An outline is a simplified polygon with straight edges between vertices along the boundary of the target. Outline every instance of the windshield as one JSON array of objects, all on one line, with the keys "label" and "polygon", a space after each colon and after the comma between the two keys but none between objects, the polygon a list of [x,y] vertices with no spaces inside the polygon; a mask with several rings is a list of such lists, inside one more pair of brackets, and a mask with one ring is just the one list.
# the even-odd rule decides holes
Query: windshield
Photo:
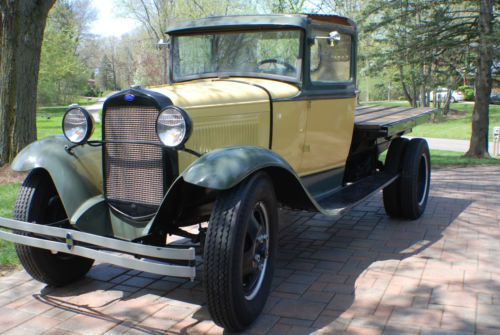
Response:
[{"label": "windshield", "polygon": [[208,77],[235,76],[270,77],[279,77],[286,80],[299,81],[301,69],[301,55],[300,50],[301,30],[270,30],[265,31],[225,32],[195,34],[175,36],[173,40],[173,81],[180,81]]}]

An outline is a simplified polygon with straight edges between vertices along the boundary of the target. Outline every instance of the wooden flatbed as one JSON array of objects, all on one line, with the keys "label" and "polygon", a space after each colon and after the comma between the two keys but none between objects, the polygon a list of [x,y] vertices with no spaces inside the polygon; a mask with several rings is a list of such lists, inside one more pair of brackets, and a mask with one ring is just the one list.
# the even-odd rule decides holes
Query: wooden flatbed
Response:
[{"label": "wooden flatbed", "polygon": [[417,125],[427,122],[433,114],[437,113],[439,109],[427,107],[421,107],[417,108],[411,107],[383,106],[373,105],[357,106],[355,117],[355,128],[358,132],[365,133],[369,133],[378,137],[389,137],[398,134],[404,133],[410,130]]}]

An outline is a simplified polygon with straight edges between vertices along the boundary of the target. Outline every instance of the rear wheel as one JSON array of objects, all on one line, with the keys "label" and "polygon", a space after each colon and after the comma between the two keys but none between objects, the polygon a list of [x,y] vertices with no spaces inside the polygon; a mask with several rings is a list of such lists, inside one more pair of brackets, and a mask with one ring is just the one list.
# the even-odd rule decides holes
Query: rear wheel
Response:
[{"label": "rear wheel", "polygon": [[[55,286],[61,286],[76,281],[87,273],[95,260],[90,259],[63,253],[54,253],[48,250],[23,245],[19,244],[15,244],[16,252],[23,267],[33,278],[44,283]],[[20,221],[31,222],[39,224],[48,224],[64,220],[67,216],[61,201],[50,177],[47,173],[40,171],[34,171],[28,175],[19,191],[14,210],[14,218]],[[30,235],[26,233],[16,232],[25,235]]]},{"label": "rear wheel", "polygon": [[[408,139],[399,137],[393,140],[390,145],[385,162],[385,172],[392,174],[400,173],[402,169],[403,156],[407,146],[410,141]],[[388,215],[393,218],[399,218],[401,215],[401,178],[398,178],[383,189],[383,201],[385,210]]]},{"label": "rear wheel", "polygon": [[278,217],[276,200],[272,183],[267,175],[263,173],[259,173],[232,189],[222,193],[218,197],[210,218],[204,249],[203,283],[207,297],[209,311],[214,321],[219,325],[230,331],[241,331],[253,322],[260,314],[265,304],[270,290],[275,258]]},{"label": "rear wheel", "polygon": [[419,218],[425,210],[428,198],[431,176],[431,163],[428,145],[425,139],[416,138],[411,140],[406,149],[403,160],[403,165],[401,179],[401,217],[413,220]]}]

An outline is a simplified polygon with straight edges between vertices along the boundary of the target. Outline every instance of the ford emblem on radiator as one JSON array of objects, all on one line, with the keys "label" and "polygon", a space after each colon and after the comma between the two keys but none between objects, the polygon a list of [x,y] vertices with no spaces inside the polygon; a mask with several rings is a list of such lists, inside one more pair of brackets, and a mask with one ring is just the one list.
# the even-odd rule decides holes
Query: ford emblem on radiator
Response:
[{"label": "ford emblem on radiator", "polygon": [[74,240],[71,233],[67,233],[66,236],[66,240],[65,238],[66,245],[68,250],[72,250],[74,246]]},{"label": "ford emblem on radiator", "polygon": [[133,102],[135,100],[135,96],[132,94],[126,94],[124,97],[125,101],[129,102]]}]

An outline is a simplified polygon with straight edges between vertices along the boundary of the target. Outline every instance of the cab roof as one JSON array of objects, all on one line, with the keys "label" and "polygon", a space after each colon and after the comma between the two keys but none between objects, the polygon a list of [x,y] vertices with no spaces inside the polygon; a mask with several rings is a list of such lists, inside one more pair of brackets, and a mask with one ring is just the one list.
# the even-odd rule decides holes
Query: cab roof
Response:
[{"label": "cab roof", "polygon": [[313,21],[319,21],[324,24],[342,25],[355,30],[355,23],[351,20],[345,17],[336,15],[306,14],[274,14],[272,15],[244,15],[222,16],[217,16],[188,21],[180,22],[168,27],[166,33],[170,34],[195,32],[207,30],[211,31],[218,30],[230,30],[236,28],[260,28],[264,27],[269,28],[273,27],[280,28],[297,28],[306,29]]}]

